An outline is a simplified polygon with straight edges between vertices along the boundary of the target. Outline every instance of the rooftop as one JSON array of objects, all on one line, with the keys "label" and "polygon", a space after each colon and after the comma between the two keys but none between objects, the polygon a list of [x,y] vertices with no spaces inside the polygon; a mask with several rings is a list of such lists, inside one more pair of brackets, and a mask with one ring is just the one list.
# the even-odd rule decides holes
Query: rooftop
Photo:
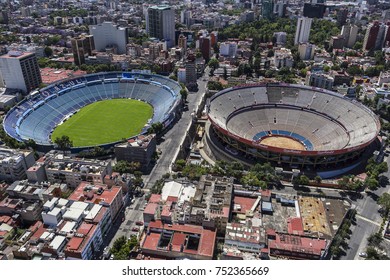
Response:
[{"label": "rooftop", "polygon": [[120,187],[116,187],[108,188],[107,185],[101,184],[96,184],[92,185],[87,182],[81,182],[79,185],[69,197],[69,200],[85,202],[89,203],[98,204],[111,205],[117,196],[123,189]]}]

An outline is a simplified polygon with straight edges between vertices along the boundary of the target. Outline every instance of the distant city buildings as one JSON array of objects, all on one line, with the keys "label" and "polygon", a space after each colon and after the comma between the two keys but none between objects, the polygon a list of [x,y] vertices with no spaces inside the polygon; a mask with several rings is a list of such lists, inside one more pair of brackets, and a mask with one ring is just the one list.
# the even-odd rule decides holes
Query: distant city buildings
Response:
[{"label": "distant city buildings", "polygon": [[23,52],[17,51],[10,51],[9,53],[0,57],[0,71],[4,82],[6,87],[13,89],[18,89],[22,91],[26,94],[35,89],[39,87],[42,81],[36,56],[34,53]]},{"label": "distant city buildings", "polygon": [[349,48],[352,48],[355,44],[357,40],[357,35],[359,30],[358,26],[352,24],[348,24],[343,26],[341,31],[341,35],[344,39],[344,45]]},{"label": "distant city buildings", "polygon": [[93,37],[95,49],[98,51],[104,51],[108,48],[113,48],[115,49],[114,53],[121,54],[126,54],[126,47],[128,43],[128,31],[126,27],[121,27],[110,22],[103,22],[102,24],[89,26],[89,32]]}]

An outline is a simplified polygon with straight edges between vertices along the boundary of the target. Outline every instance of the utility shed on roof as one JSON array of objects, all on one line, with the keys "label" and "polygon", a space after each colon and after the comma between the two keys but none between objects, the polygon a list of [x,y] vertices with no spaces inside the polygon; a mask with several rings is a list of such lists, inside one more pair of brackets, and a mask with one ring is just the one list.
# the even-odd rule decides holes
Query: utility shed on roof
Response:
[{"label": "utility shed on roof", "polygon": [[261,208],[262,212],[270,213],[274,212],[273,211],[272,203],[270,202],[263,201],[261,204]]}]

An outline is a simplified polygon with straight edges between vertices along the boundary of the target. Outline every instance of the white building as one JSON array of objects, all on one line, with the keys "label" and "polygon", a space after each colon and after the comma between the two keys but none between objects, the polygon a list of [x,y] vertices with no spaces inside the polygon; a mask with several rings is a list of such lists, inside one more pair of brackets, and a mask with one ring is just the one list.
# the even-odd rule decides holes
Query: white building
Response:
[{"label": "white building", "polygon": [[286,32],[276,32],[275,31],[274,36],[276,40],[276,44],[279,46],[283,46],[285,45],[287,40],[287,36]]},{"label": "white building", "polygon": [[185,85],[186,81],[186,69],[184,68],[179,68],[177,74],[179,84],[180,83],[184,83]]},{"label": "white building", "polygon": [[0,148],[0,180],[9,181],[23,180],[26,176],[26,171],[29,167],[33,166],[35,162],[34,153],[31,151],[20,151],[4,148]]},{"label": "white building", "polygon": [[34,53],[25,53],[17,51],[10,51],[9,53],[0,57],[0,71],[4,82],[6,87],[9,88],[22,90],[23,92],[28,93],[33,90],[39,87],[42,82],[42,80],[38,64],[37,59]]},{"label": "white building", "polygon": [[308,43],[300,43],[298,47],[298,50],[300,55],[300,59],[303,60],[312,60],[314,57],[315,45]]},{"label": "white building", "polygon": [[235,42],[225,42],[220,44],[220,55],[225,56],[231,57],[235,57],[237,52],[237,43]]},{"label": "white building", "polygon": [[173,8],[169,6],[165,5],[159,5],[157,6],[153,6],[148,9],[146,20],[146,29],[149,36],[156,38],[160,40],[166,40],[168,48],[174,47],[175,41],[175,13]]},{"label": "white building", "polygon": [[312,18],[303,17],[299,17],[301,18],[298,18],[296,32],[294,42],[295,46],[296,45],[300,43],[307,43],[309,40],[310,31],[312,22]]},{"label": "white building", "polygon": [[126,46],[128,43],[128,32],[126,27],[120,27],[116,25],[111,22],[103,22],[102,24],[89,26],[89,30],[91,35],[93,35],[94,40],[94,44],[97,51],[104,51],[107,46],[113,46],[113,45],[117,47],[117,54],[126,54]]},{"label": "white building", "polygon": [[291,50],[284,48],[282,48],[278,50],[275,50],[274,55],[274,63],[275,67],[279,69],[283,67],[292,67],[294,62]]},{"label": "white building", "polygon": [[341,32],[341,36],[344,38],[346,47],[351,48],[355,45],[357,38],[358,30],[359,30],[358,26],[349,24],[343,26]]}]

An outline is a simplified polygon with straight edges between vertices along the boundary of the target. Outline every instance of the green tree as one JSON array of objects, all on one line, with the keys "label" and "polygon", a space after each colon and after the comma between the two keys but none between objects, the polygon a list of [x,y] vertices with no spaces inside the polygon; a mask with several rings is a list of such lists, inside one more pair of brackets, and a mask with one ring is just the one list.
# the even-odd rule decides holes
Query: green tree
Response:
[{"label": "green tree", "polygon": [[162,123],[160,122],[155,122],[157,123],[153,123],[149,128],[147,132],[149,133],[147,134],[151,134],[153,133],[158,135],[159,134],[163,131],[164,128]]},{"label": "green tree", "polygon": [[64,152],[72,147],[73,147],[73,142],[74,141],[70,140],[69,136],[65,135],[60,136],[62,137],[57,137],[54,141],[54,142],[60,150],[64,151]]},{"label": "green tree", "polygon": [[321,184],[322,179],[318,174],[316,177],[315,175],[315,179],[314,177],[315,182],[319,184],[320,182]]},{"label": "green tree", "polygon": [[390,195],[389,193],[385,193],[381,195],[378,200],[378,204],[384,208],[387,213],[390,211]]},{"label": "green tree", "polygon": [[185,102],[187,99],[188,95],[188,91],[184,88],[183,87],[180,91],[181,96],[183,101]]},{"label": "green tree", "polygon": [[219,69],[219,62],[216,58],[212,58],[208,63],[208,66],[213,69],[216,70],[218,67]]},{"label": "green tree", "polygon": [[178,171],[182,171],[184,168],[186,164],[186,161],[184,159],[180,159],[176,161],[175,164],[176,168]]},{"label": "green tree", "polygon": [[53,55],[53,51],[52,48],[51,48],[47,46],[47,47],[44,48],[44,53],[46,57],[51,57]]}]

